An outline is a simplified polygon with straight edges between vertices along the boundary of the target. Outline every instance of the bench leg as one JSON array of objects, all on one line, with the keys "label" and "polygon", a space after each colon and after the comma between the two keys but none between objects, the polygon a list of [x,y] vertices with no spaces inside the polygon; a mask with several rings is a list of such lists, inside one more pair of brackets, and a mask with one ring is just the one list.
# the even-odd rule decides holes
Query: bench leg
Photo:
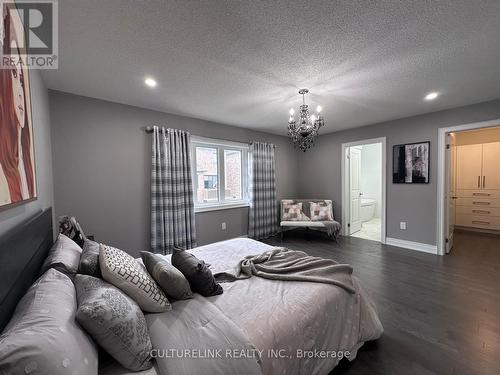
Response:
[{"label": "bench leg", "polygon": [[281,234],[280,232],[281,238],[281,242],[283,242],[284,235],[284,231],[282,226],[281,229]]}]

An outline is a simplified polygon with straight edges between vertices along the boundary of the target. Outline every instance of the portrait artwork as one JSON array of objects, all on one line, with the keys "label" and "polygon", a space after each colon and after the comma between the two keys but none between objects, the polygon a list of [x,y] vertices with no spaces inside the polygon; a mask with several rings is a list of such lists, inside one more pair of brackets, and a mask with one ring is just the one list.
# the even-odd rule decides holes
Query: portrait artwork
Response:
[{"label": "portrait artwork", "polygon": [[25,37],[22,22],[16,9],[8,9],[4,8],[2,12],[1,45],[1,58],[12,63],[2,65],[0,69],[0,201],[0,209],[16,204],[37,199],[34,152],[34,145],[29,74],[23,49]]}]

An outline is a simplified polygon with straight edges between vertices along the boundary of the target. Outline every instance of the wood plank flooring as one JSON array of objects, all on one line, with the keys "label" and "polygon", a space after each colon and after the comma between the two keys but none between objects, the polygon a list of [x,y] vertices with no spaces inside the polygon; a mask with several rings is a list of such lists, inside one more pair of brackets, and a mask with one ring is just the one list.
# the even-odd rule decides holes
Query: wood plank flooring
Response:
[{"label": "wood plank flooring", "polygon": [[[311,232],[308,236],[302,229],[286,233],[282,246],[305,251],[312,255],[332,258],[340,262],[353,265],[355,275],[360,278],[375,300],[385,332],[380,340],[364,345],[353,362],[342,361],[329,375],[346,374],[369,374],[373,375],[408,374],[440,375],[457,374],[500,375],[500,237],[457,231],[453,254],[444,257],[383,245],[377,242],[351,237],[341,237],[337,244],[321,233]],[[263,242],[278,246],[282,243],[277,236]]]}]

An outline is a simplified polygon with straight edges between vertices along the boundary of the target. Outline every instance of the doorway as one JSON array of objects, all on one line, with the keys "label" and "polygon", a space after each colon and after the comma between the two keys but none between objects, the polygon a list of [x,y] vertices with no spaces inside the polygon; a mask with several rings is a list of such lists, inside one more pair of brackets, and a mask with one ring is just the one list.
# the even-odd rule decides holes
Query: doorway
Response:
[{"label": "doorway", "polygon": [[450,128],[439,129],[438,191],[438,254],[443,255],[452,252],[455,242],[456,232],[478,235],[500,235],[500,173],[500,121],[491,121],[464,125]]},{"label": "doorway", "polygon": [[385,231],[386,177],[386,138],[378,138],[343,144],[342,149],[343,160],[342,167],[342,205],[343,235],[351,236],[385,243],[386,235]]}]

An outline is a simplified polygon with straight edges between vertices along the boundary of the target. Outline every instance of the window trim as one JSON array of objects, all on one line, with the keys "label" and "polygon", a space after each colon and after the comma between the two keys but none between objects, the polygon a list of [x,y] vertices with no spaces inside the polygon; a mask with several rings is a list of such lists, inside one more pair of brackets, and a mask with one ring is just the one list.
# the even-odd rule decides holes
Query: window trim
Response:
[{"label": "window trim", "polygon": [[[191,136],[190,145],[193,187],[193,195],[195,212],[203,212],[217,210],[246,207],[249,207],[249,195],[248,156],[249,144],[202,137]],[[217,151],[218,198],[217,202],[207,202],[209,203],[198,202],[197,197],[198,178],[196,164],[197,166],[196,149],[198,147],[215,148]],[[234,200],[225,200],[225,150],[233,150],[241,152],[241,189],[242,199]]]}]

